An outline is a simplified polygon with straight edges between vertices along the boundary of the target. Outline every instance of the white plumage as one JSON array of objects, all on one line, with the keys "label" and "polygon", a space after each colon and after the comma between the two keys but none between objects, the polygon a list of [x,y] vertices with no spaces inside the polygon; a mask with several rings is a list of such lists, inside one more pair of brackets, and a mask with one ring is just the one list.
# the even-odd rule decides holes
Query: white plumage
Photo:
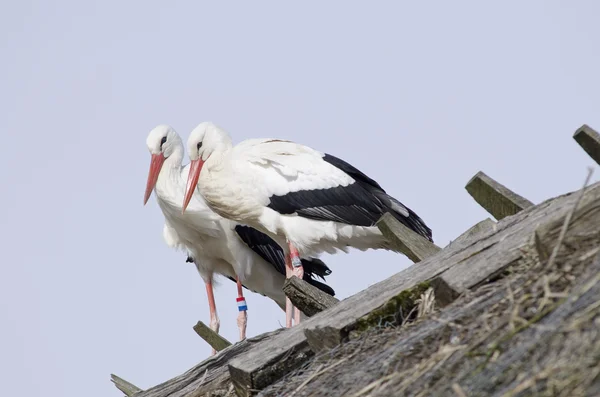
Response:
[{"label": "white plumage", "polygon": [[[430,231],[418,217],[402,204],[386,194],[378,185],[363,174],[372,184],[364,184],[373,190],[380,190],[374,194],[364,188],[358,188],[357,180],[345,170],[325,160],[327,155],[309,147],[292,142],[273,139],[253,139],[244,141],[233,148],[228,133],[211,123],[201,123],[191,134],[188,141],[188,150],[193,161],[200,158],[203,163],[198,182],[199,189],[210,208],[222,216],[254,227],[270,235],[285,249],[289,240],[304,255],[314,255],[324,252],[333,253],[338,250],[347,251],[348,245],[364,251],[370,248],[389,248],[388,243],[374,223],[388,209],[397,215],[421,226],[415,230],[430,238]],[[345,215],[346,209],[353,212],[349,218]],[[280,210],[287,205],[290,213]],[[365,222],[361,217],[362,212],[369,221]],[[343,192],[344,188],[352,188],[347,194]],[[278,200],[286,202],[280,205],[274,204]],[[389,201],[389,205],[382,202],[382,197]],[[357,201],[353,202],[353,194],[357,195]],[[292,198],[290,193],[301,193]]]},{"label": "white plumage", "polygon": [[[236,231],[237,223],[221,217],[209,209],[200,195],[192,195],[186,212],[181,211],[185,188],[185,182],[188,178],[189,166],[182,167],[183,147],[181,139],[174,129],[166,125],[160,125],[151,131],[147,140],[147,145],[152,156],[152,160],[145,199],[145,203],[154,188],[157,201],[165,217],[163,236],[168,246],[186,251],[193,258],[199,272],[207,286],[211,288],[215,274],[221,274],[234,280],[238,279],[245,287],[268,297],[275,301],[281,308],[285,308],[286,298],[281,288],[285,279],[283,261],[279,271],[249,247],[240,237]],[[218,330],[218,317],[215,310],[214,316],[211,320],[211,328]],[[211,298],[212,289],[209,293],[209,303]]]}]

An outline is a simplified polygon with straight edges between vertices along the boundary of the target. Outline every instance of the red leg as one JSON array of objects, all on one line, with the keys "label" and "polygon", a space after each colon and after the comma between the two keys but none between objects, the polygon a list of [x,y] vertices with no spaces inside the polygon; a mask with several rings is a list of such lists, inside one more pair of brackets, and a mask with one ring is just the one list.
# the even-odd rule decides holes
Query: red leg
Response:
[{"label": "red leg", "polygon": [[[289,246],[291,262],[293,267],[292,274],[302,280],[303,278],[304,272],[302,264],[298,250],[290,243],[288,243]],[[300,324],[300,310],[295,307],[294,310],[294,321],[296,325]]]},{"label": "red leg", "polygon": [[[208,297],[209,308],[210,314],[210,327],[214,332],[219,333],[220,323],[216,309],[215,301],[214,296],[212,284],[210,281],[206,285],[206,289]],[[214,348],[212,351],[212,355],[216,355],[216,351]]]},{"label": "red leg", "polygon": [[237,300],[239,312],[237,323],[240,333],[240,340],[244,340],[246,338],[247,318],[247,307],[245,299],[243,295],[242,285],[238,277],[237,282],[238,297]]},{"label": "red leg", "polygon": [[[292,326],[292,321],[294,308],[290,299],[286,296],[286,328],[291,328]],[[289,254],[285,256],[286,268],[286,278],[290,278],[292,275],[292,265]]]}]

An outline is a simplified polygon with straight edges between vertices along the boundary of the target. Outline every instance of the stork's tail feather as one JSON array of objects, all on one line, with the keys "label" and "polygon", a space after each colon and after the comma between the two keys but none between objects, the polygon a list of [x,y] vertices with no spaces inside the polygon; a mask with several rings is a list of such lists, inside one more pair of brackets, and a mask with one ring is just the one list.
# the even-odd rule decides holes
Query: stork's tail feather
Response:
[{"label": "stork's tail feather", "polygon": [[316,276],[325,281],[325,277],[331,274],[330,268],[321,260],[317,258],[312,258],[308,259],[301,259],[304,272],[303,280],[307,282],[315,287],[328,294],[334,296],[335,294],[334,290],[326,284],[316,280],[316,279],[312,277]]},{"label": "stork's tail feather", "polygon": [[393,213],[393,214],[399,221],[414,231],[427,239],[431,242],[433,242],[432,231],[418,215],[406,206],[406,208],[409,214],[408,218],[402,215],[403,214]]},{"label": "stork's tail feather", "polygon": [[[393,197],[382,191],[378,192],[374,192],[385,206],[387,211],[391,214],[400,222],[415,232],[429,240],[431,242],[433,242],[432,235],[432,231],[416,213]],[[407,216],[403,213],[408,213],[408,216]]]},{"label": "stork's tail feather", "polygon": [[330,268],[321,260],[317,258],[312,258],[308,259],[302,259],[302,265],[306,274],[307,273],[312,275],[313,274],[317,276],[323,280],[325,280],[325,276],[330,276],[331,272]]},{"label": "stork's tail feather", "polygon": [[326,284],[312,278],[308,275],[305,273],[303,278],[306,282],[324,292],[332,296],[335,296],[335,292],[331,287]]}]

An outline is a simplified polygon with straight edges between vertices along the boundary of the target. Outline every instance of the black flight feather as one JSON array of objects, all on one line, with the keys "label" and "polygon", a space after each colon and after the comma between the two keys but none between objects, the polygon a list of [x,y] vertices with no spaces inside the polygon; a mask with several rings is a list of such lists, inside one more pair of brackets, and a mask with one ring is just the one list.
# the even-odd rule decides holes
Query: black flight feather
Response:
[{"label": "black flight feather", "polygon": [[[332,155],[325,154],[323,160],[329,163],[352,177],[356,181],[346,186],[340,186],[324,189],[303,190],[289,193],[281,196],[271,196],[268,207],[282,214],[295,214],[310,219],[332,221],[359,226],[374,226],[385,212],[390,212],[395,218],[415,232],[432,241],[432,231],[417,214],[394,198],[388,195],[378,183],[350,164]],[[404,215],[395,207],[405,208],[408,213],[408,217]]]}]

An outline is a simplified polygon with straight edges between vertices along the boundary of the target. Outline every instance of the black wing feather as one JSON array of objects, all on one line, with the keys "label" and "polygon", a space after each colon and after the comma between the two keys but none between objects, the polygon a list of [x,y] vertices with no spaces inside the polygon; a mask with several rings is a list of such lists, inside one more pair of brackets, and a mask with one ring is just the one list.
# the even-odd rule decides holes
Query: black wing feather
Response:
[{"label": "black wing feather", "polygon": [[[356,181],[346,186],[340,186],[324,189],[303,190],[289,193],[285,195],[270,197],[270,208],[282,214],[297,214],[303,217],[318,220],[332,221],[359,226],[374,226],[385,212],[389,212],[402,223],[429,240],[433,242],[431,230],[417,214],[394,198],[388,195],[378,183],[350,164],[332,155],[325,154],[323,160],[329,163],[352,177]],[[394,208],[394,205],[405,208],[409,215],[405,216]]]},{"label": "black wing feather", "polygon": [[[272,239],[267,235],[251,227],[242,225],[236,225],[235,231],[245,244],[266,261],[270,263],[280,273],[286,275],[285,256],[283,249]],[[312,258],[310,259],[301,259],[304,271],[304,281],[333,296],[335,294],[333,289],[327,285],[318,281],[312,277],[316,276],[324,280],[327,275],[331,274],[331,270],[327,267],[325,263],[319,259]]]}]

